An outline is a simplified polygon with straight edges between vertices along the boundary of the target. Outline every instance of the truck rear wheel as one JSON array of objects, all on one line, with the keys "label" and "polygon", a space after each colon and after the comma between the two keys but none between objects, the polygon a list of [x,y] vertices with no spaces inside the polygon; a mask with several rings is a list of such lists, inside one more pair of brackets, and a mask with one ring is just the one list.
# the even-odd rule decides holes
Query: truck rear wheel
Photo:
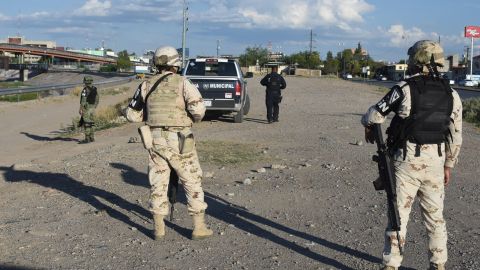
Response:
[{"label": "truck rear wheel", "polygon": [[243,109],[244,113],[243,111],[243,114],[246,115],[249,113],[250,107],[250,99],[248,94],[246,97],[245,103]]},{"label": "truck rear wheel", "polygon": [[237,123],[242,123],[243,119],[244,111],[243,107],[239,112],[238,111],[234,117],[234,122]]}]

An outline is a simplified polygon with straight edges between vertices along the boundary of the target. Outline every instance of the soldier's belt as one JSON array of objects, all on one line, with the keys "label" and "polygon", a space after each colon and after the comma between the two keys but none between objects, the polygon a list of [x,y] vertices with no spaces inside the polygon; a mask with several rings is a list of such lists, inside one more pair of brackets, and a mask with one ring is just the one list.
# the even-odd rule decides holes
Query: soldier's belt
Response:
[{"label": "soldier's belt", "polygon": [[156,138],[165,137],[167,133],[176,133],[181,132],[187,128],[190,128],[188,127],[150,127],[154,138]]}]

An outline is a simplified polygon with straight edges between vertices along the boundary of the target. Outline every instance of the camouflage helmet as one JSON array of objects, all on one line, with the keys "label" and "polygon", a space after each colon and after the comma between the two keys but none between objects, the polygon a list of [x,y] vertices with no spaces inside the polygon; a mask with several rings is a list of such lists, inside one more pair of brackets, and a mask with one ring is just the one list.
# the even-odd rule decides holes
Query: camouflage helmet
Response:
[{"label": "camouflage helmet", "polygon": [[168,46],[164,46],[166,47],[160,47],[156,49],[155,54],[153,58],[153,62],[155,66],[168,66],[181,67],[181,63],[179,55],[176,49],[172,47]]},{"label": "camouflage helmet", "polygon": [[444,65],[444,55],[443,50],[439,43],[433,41],[427,40],[423,40],[416,42],[413,46],[409,48],[408,52],[409,58],[407,64],[409,65],[421,67],[431,64],[432,58],[434,63],[438,66],[443,67]]},{"label": "camouflage helmet", "polygon": [[85,84],[89,85],[93,83],[93,78],[90,76],[85,76],[83,80],[84,84]]}]

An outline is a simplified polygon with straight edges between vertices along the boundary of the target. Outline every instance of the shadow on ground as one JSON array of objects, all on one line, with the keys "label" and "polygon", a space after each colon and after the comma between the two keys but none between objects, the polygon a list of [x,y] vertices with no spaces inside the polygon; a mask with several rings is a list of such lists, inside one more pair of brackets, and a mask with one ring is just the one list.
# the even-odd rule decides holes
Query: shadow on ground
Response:
[{"label": "shadow on ground", "polygon": [[73,141],[78,142],[79,140],[74,138],[70,138],[54,137],[53,138],[44,136],[37,135],[26,132],[20,132],[20,133],[33,140],[40,141]]},{"label": "shadow on ground", "polygon": [[8,182],[26,182],[35,184],[60,191],[73,197],[90,205],[99,211],[105,211],[109,216],[137,229],[148,237],[152,238],[153,236],[150,230],[131,220],[129,216],[101,201],[101,199],[132,214],[144,220],[151,221],[151,215],[149,211],[138,205],[130,202],[111,192],[92,186],[87,185],[70,177],[69,175],[61,173],[39,172],[24,170],[16,170],[12,167],[0,166],[0,172],[3,172],[3,177]]},{"label": "shadow on ground", "polygon": [[43,270],[47,268],[39,268],[27,267],[15,265],[9,264],[0,264],[0,269],[5,270]]},{"label": "shadow on ground", "polygon": [[[350,248],[301,231],[293,229],[281,224],[255,214],[240,206],[236,205],[209,192],[205,192],[205,200],[208,205],[207,214],[228,224],[233,224],[237,228],[256,236],[270,241],[300,254],[327,265],[341,269],[354,269],[336,260],[310,250],[263,228],[258,224],[275,229],[285,234],[292,235],[317,244],[335,251],[373,263],[381,263],[381,259],[367,253]],[[123,181],[135,185],[145,186],[145,180],[140,179],[147,179],[147,174],[140,172],[127,165],[113,162],[112,167],[122,170]],[[182,235],[186,234],[186,230],[176,225],[169,222],[168,225]],[[134,177],[135,181],[127,178]]]},{"label": "shadow on ground", "polygon": [[[220,112],[208,111],[207,112],[205,116],[202,121],[217,121],[221,122],[234,123],[234,119],[233,115],[218,113]],[[265,124],[269,124],[267,120],[263,119],[259,119],[246,117],[244,115],[243,121],[250,122]]]}]

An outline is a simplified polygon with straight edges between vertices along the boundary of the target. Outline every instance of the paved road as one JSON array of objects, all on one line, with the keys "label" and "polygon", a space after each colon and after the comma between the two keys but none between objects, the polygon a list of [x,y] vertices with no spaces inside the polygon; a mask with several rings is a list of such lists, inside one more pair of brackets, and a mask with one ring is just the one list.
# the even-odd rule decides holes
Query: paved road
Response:
[{"label": "paved road", "polygon": [[[462,99],[476,98],[480,98],[480,89],[471,88],[454,85],[453,87],[459,94]],[[371,85],[375,85],[390,88],[398,82],[394,81],[388,81],[368,80],[364,81],[360,79],[355,79],[352,81],[356,82],[365,83]]]}]

